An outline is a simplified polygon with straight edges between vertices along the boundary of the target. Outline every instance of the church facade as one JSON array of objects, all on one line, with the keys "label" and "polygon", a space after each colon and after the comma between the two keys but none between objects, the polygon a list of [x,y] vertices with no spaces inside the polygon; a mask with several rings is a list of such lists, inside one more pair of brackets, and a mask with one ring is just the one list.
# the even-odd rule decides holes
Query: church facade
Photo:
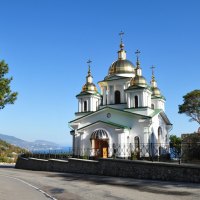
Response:
[{"label": "church facade", "polygon": [[135,65],[126,58],[126,52],[124,49],[124,45],[121,38],[120,48],[118,52],[118,59],[112,63],[108,70],[108,74],[103,80],[98,82],[101,91],[99,93],[94,83],[90,68],[90,62],[88,62],[89,67],[85,85],[82,87],[82,91],[76,96],[78,101],[78,112],[75,113],[75,119],[69,122],[69,126],[72,128],[71,133],[73,140],[73,152],[74,156],[102,157],[106,158],[111,157],[127,158],[134,154],[136,154],[138,158],[143,157],[148,157],[152,154],[160,155],[169,151],[167,144],[169,144],[169,132],[173,126],[165,113],[165,99],[158,87],[155,78],[153,68],[152,69],[152,77],[149,85],[142,74],[142,70],[139,59],[139,52],[137,49],[136,53],[137,57]]}]

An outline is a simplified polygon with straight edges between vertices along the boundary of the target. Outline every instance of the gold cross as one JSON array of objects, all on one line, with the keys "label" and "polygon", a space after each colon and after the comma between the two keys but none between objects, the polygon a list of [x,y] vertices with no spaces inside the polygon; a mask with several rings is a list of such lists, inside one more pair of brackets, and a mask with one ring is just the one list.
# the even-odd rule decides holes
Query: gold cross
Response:
[{"label": "gold cross", "polygon": [[137,49],[135,53],[137,57],[137,60],[139,58],[139,54],[142,53]]},{"label": "gold cross", "polygon": [[93,62],[89,59],[87,62],[89,66],[91,65],[89,64]]},{"label": "gold cross", "polygon": [[152,67],[150,67],[152,70],[152,75],[154,75],[154,72],[155,66],[152,65]]},{"label": "gold cross", "polygon": [[119,33],[121,41],[122,43],[122,37],[124,34],[124,32],[122,31]]}]

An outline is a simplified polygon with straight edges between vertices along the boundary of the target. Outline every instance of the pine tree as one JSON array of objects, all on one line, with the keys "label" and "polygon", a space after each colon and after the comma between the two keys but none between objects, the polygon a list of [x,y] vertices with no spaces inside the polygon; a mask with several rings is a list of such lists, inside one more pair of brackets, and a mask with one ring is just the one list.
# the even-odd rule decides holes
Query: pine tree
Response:
[{"label": "pine tree", "polygon": [[3,59],[1,62],[0,60],[0,109],[2,109],[8,104],[14,104],[14,103],[17,98],[17,92],[12,92],[10,88],[10,84],[13,78],[12,77],[8,78],[7,79],[6,75],[9,71],[8,63],[7,65]]}]

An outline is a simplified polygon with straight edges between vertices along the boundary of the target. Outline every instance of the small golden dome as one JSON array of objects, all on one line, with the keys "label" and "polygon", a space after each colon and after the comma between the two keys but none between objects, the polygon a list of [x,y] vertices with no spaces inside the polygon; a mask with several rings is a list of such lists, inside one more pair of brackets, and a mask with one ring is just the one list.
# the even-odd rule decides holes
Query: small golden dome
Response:
[{"label": "small golden dome", "polygon": [[154,87],[151,88],[152,92],[152,96],[161,96],[161,93],[159,89],[160,88]]},{"label": "small golden dome", "polygon": [[97,92],[97,88],[96,88],[95,84],[91,83],[86,83],[82,88],[82,92]]},{"label": "small golden dome", "polygon": [[121,74],[130,73],[134,74],[134,66],[131,61],[124,59],[126,60],[118,60],[112,63],[112,64],[109,69],[108,74],[108,75]]},{"label": "small golden dome", "polygon": [[142,76],[140,76],[136,75],[136,76],[132,78],[130,82],[130,86],[137,86],[146,87],[147,85],[146,79]]}]

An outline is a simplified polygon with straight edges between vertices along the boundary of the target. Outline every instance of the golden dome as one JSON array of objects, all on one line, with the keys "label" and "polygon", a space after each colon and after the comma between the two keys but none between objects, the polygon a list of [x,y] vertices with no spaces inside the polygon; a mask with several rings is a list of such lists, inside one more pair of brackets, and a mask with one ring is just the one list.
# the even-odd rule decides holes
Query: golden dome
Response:
[{"label": "golden dome", "polygon": [[154,72],[155,67],[154,66],[150,67],[152,68],[152,77],[151,84],[152,96],[161,97],[162,96],[160,90],[157,86],[157,83],[155,79]]},{"label": "golden dome", "polygon": [[136,76],[132,78],[130,82],[130,86],[137,86],[146,87],[147,85],[146,79],[142,76],[140,76],[136,75]]},{"label": "golden dome", "polygon": [[86,77],[86,83],[84,84],[82,88],[82,92],[80,93],[85,92],[97,92],[97,89],[94,83],[93,84],[93,79],[90,68],[90,63],[93,61],[88,60],[87,64],[88,62],[88,75]]},{"label": "golden dome", "polygon": [[159,89],[160,88],[154,87],[151,88],[152,92],[152,96],[161,96],[161,93]]},{"label": "golden dome", "polygon": [[131,61],[124,59],[126,60],[118,60],[112,63],[112,64],[109,69],[108,75],[120,74],[124,74],[129,73],[134,74],[134,66]]},{"label": "golden dome", "polygon": [[97,92],[97,88],[96,88],[95,84],[91,83],[86,83],[82,88],[82,92]]}]

